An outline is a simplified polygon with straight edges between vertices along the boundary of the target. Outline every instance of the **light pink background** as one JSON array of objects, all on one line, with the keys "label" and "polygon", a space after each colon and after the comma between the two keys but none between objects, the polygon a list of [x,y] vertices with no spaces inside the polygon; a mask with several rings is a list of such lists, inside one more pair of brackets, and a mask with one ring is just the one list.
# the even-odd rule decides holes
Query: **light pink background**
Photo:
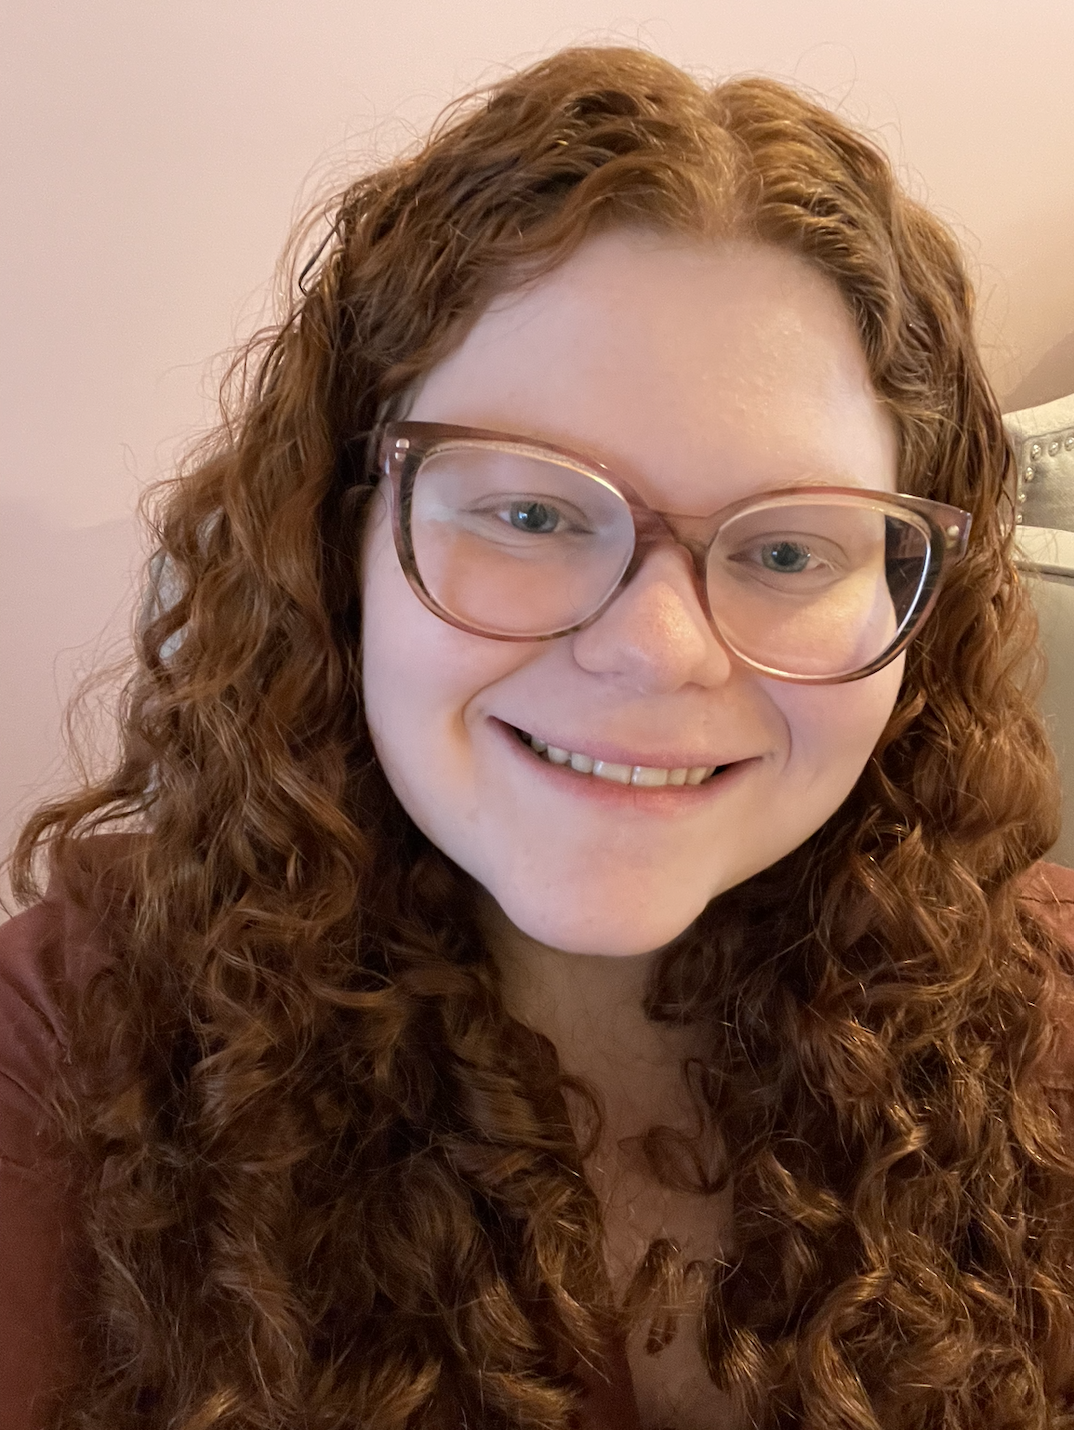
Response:
[{"label": "light pink background", "polygon": [[[915,194],[931,203],[960,233],[981,290],[981,337],[993,380],[1008,410],[1074,391],[1074,3],[1060,0],[653,0],[632,10],[607,0],[162,0],[5,0],[0,21],[3,421],[0,431],[0,852],[31,803],[65,783],[60,714],[76,677],[124,649],[140,548],[131,513],[141,487],[169,470],[177,452],[210,420],[218,355],[271,311],[273,266],[293,216],[335,181],[410,144],[451,96],[570,42],[635,42],[714,76],[756,70],[808,85],[880,137]],[[95,737],[102,754],[110,746],[106,722]]]}]

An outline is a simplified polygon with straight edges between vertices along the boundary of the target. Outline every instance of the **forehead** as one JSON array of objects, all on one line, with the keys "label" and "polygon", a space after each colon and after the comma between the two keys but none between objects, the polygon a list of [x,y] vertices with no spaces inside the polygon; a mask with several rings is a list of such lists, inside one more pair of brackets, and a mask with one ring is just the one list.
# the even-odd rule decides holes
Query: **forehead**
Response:
[{"label": "forehead", "polygon": [[411,418],[492,428],[560,443],[605,462],[662,510],[700,513],[755,491],[806,481],[893,489],[896,461],[893,423],[872,390],[861,345],[848,311],[834,285],[796,256],[773,247],[741,242],[700,243],[627,230],[591,238],[553,272],[492,302],[455,350],[425,376],[409,409]]}]

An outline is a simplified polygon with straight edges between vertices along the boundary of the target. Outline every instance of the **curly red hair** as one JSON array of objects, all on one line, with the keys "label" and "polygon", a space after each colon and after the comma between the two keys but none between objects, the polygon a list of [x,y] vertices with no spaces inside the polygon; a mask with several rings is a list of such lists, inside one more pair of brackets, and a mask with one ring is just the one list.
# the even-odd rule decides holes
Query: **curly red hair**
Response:
[{"label": "curly red hair", "polygon": [[591,232],[617,226],[779,245],[803,256],[841,290],[900,443],[900,488],[971,510],[973,540],[909,659],[889,728],[849,800],[803,849],[719,900],[665,957],[649,1000],[653,1018],[689,1017],[708,1028],[703,1097],[727,1144],[737,1260],[714,1277],[703,1325],[706,1364],[758,1426],[904,1430],[1037,1430],[1071,1423],[1047,1351],[1074,1338],[1070,1160],[1038,1075],[1061,974],[1055,948],[1019,902],[1019,879],[1056,836],[1054,767],[1024,682],[1033,624],[1012,562],[1009,448],[973,343],[971,290],[951,236],[900,189],[878,148],[830,113],[774,81],[744,78],[707,88],[658,58],[624,48],[567,50],[461,104],[416,154],[353,182],[334,203],[334,233],[289,313],[245,352],[221,428],[161,496],[154,528],[173,589],[145,625],[123,707],[123,753],[110,777],[35,814],[12,862],[19,897],[34,897],[33,854],[46,841],[70,852],[92,829],[133,827],[112,960],[80,1007],[65,1097],[68,1132],[93,1169],[85,1214],[98,1274],[92,1372],[59,1419],[82,1430],[461,1425],[566,1430],[578,1412],[585,1372],[618,1322],[600,1255],[600,1211],[584,1177],[552,1047],[508,1018],[472,915],[468,881],[409,824],[377,766],[362,715],[357,547],[369,491],[362,437],[459,338],[492,295],[558,263]]}]

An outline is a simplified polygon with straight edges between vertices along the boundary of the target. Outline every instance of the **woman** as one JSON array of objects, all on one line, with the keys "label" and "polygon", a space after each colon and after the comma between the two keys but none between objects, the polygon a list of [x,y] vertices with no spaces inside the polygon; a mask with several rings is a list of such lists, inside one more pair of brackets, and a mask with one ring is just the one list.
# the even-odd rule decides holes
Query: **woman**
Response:
[{"label": "woman", "polygon": [[1055,837],[1054,770],[1022,679],[1031,622],[1010,561],[1009,451],[972,342],[970,292],[951,239],[896,187],[884,158],[843,123],[777,84],[749,79],[706,90],[664,62],[628,50],[575,50],[547,60],[456,115],[418,154],[349,187],[287,318],[247,360],[254,375],[212,444],[164,497],[157,592],[124,709],[122,758],[110,780],[36,814],[15,851],[16,889],[32,904],[31,856],[52,843],[53,889],[3,930],[10,1037],[4,1282],[12,1426],[565,1427],[1041,1427],[1068,1424],[1073,1166],[1062,1138],[1065,983],[1062,871],[1029,871]]}]

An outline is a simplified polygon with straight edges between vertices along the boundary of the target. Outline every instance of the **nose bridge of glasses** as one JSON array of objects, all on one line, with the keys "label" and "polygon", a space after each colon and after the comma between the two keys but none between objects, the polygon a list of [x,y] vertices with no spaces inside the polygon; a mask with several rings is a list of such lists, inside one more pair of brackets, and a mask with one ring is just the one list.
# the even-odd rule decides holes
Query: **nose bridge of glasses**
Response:
[{"label": "nose bridge of glasses", "polygon": [[[640,504],[631,503],[635,534],[635,544],[632,558],[624,574],[622,586],[634,579],[650,554],[657,549],[677,548],[685,553],[693,580],[696,594],[706,619],[712,624],[713,618],[707,586],[706,567],[709,549],[717,534],[711,519],[674,517]],[[706,535],[691,534],[681,528],[685,525],[706,529]]]}]

